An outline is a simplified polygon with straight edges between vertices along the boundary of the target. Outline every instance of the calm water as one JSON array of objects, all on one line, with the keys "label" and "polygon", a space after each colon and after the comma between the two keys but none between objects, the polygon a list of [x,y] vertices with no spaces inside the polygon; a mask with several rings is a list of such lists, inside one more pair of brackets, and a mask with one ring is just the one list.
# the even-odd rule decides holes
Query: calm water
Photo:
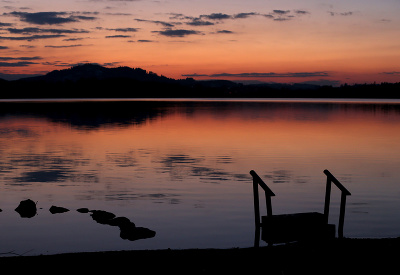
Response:
[{"label": "calm water", "polygon": [[[255,170],[276,194],[272,201],[274,214],[316,211],[323,212],[326,179],[323,170],[328,168],[353,194],[348,197],[344,230],[345,237],[398,237],[400,233],[400,102],[344,101],[239,101],[185,101],[152,100],[142,101],[30,101],[0,101],[0,233],[0,254],[8,256],[11,252],[24,255],[51,254],[69,252],[140,249],[224,248],[253,246],[254,226],[251,170]],[[88,213],[76,212],[78,208],[107,211],[129,219],[139,227],[145,227],[156,232],[156,237],[132,241],[121,239],[118,227],[96,223]],[[38,214],[31,218],[21,218],[15,210],[20,201],[30,198],[37,203]],[[331,202],[330,223],[338,223],[339,190],[333,189]],[[49,208],[53,205],[68,208],[69,212],[51,215]]]}]

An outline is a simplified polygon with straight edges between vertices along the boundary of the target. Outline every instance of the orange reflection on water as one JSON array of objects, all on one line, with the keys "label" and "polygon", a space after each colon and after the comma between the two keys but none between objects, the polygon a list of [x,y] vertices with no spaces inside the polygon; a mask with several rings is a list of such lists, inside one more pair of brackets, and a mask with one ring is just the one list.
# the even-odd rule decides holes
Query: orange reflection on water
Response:
[{"label": "orange reflection on water", "polygon": [[[228,103],[154,102],[124,102],[108,107],[110,103],[101,104],[21,105],[28,109],[10,107],[0,118],[0,177],[2,190],[0,204],[5,218],[16,219],[12,215],[16,202],[26,197],[39,202],[42,212],[52,205],[75,209],[79,207],[99,208],[118,213],[157,231],[156,239],[144,242],[142,248],[173,247],[184,242],[186,247],[197,247],[193,240],[199,240],[207,246],[234,247],[238,239],[247,240],[245,236],[253,234],[252,192],[250,170],[255,170],[277,195],[273,200],[274,214],[303,211],[322,211],[325,184],[324,169],[329,169],[351,191],[346,214],[345,236],[371,236],[372,227],[385,228],[387,237],[400,228],[393,218],[381,214],[399,209],[397,194],[400,177],[398,173],[400,149],[400,116],[397,106],[310,103],[232,102]],[[104,249],[131,249],[124,244],[116,248],[114,240]],[[332,214],[335,223],[335,196],[332,196]],[[218,237],[207,242],[211,232],[218,232]],[[188,232],[187,236],[176,236],[177,229]],[[226,240],[225,232],[230,232],[232,239]],[[15,231],[1,235],[6,238]],[[249,236],[251,246],[254,236]],[[244,246],[250,245],[244,240]]]}]

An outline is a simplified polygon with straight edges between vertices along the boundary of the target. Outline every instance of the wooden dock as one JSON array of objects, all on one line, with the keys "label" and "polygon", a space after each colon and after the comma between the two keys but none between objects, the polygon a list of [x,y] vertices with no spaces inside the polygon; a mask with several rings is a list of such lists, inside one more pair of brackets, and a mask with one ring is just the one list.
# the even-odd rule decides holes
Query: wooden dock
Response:
[{"label": "wooden dock", "polygon": [[[331,188],[331,182],[341,190],[341,195],[340,214],[338,228],[338,237],[342,239],[343,235],[344,217],[345,213],[346,197],[351,194],[328,170],[324,170],[324,174],[327,176],[324,212],[320,213],[316,212],[296,213],[276,215],[272,215],[272,206],[271,197],[276,196],[273,192],[257,174],[253,169],[250,173],[253,178],[254,209],[256,232],[255,246],[259,246],[260,230],[262,228],[261,239],[269,244],[306,240],[322,240],[335,238],[336,229],[334,224],[328,224]],[[261,217],[259,206],[259,192],[258,194],[259,185],[265,192],[266,208],[267,215]]]}]

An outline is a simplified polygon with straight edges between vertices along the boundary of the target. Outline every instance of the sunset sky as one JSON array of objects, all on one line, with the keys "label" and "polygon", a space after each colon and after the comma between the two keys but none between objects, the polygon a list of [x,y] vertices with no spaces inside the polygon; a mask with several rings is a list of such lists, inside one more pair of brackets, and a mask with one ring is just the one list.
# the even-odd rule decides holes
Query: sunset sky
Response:
[{"label": "sunset sky", "polygon": [[41,74],[70,67],[82,63],[95,63],[109,67],[124,66],[139,68],[176,79],[191,77],[198,79],[258,80],[268,82],[306,82],[338,85],[345,83],[400,82],[400,0],[339,0],[333,1],[311,0],[216,0],[71,0],[0,0],[0,78],[13,79],[25,74]]}]

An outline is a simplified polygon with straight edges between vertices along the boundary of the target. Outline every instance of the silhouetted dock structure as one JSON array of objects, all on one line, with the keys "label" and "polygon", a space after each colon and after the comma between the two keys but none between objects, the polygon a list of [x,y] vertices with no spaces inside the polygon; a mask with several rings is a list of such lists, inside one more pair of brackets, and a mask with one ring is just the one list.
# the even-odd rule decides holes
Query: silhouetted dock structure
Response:
[{"label": "silhouetted dock structure", "polygon": [[[341,193],[340,212],[338,228],[338,238],[343,238],[343,231],[345,211],[346,201],[346,197],[352,194],[327,170],[322,171],[327,177],[324,209],[324,213],[312,212],[272,215],[272,208],[271,197],[276,195],[272,191],[258,175],[254,170],[249,171],[253,178],[254,211],[256,231],[255,246],[259,247],[260,231],[262,228],[261,239],[269,244],[305,240],[318,240],[335,238],[335,224],[328,224],[331,189],[332,182],[340,189]],[[264,190],[266,202],[266,216],[260,216],[259,201],[259,186]]]}]

